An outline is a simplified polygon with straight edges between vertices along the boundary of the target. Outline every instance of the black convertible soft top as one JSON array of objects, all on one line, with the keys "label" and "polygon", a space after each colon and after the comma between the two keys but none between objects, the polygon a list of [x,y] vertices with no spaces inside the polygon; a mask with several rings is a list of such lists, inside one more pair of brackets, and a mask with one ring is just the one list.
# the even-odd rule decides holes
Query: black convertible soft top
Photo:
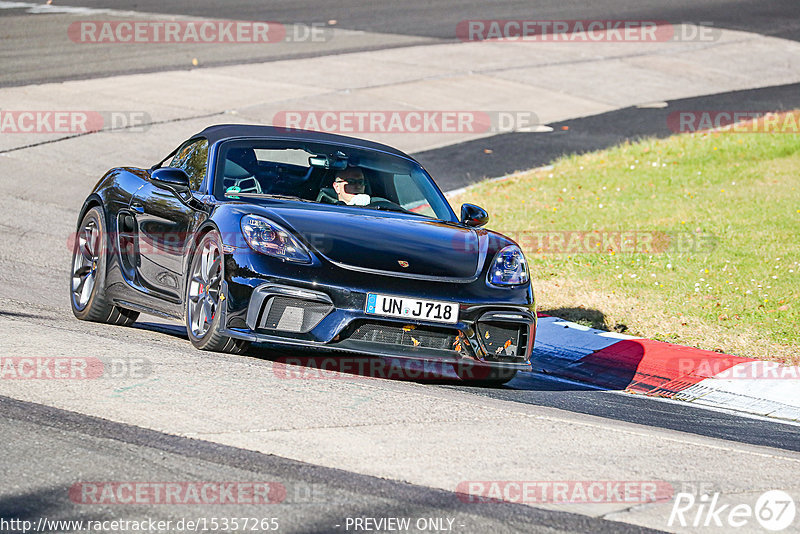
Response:
[{"label": "black convertible soft top", "polygon": [[221,124],[208,127],[194,136],[207,138],[210,145],[218,141],[231,138],[256,137],[290,139],[345,144],[361,148],[377,150],[409,158],[410,156],[392,147],[363,139],[316,131],[293,129],[282,127],[259,125],[227,124]]}]

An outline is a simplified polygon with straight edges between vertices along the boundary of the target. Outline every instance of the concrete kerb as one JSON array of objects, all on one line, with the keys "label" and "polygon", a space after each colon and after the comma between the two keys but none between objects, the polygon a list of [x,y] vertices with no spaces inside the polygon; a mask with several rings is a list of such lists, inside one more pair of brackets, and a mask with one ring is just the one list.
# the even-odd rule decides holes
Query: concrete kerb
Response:
[{"label": "concrete kerb", "polygon": [[678,400],[701,406],[791,421],[800,422],[800,366],[790,366],[609,332],[594,329],[554,317],[540,315],[532,361],[534,371],[606,389]]}]

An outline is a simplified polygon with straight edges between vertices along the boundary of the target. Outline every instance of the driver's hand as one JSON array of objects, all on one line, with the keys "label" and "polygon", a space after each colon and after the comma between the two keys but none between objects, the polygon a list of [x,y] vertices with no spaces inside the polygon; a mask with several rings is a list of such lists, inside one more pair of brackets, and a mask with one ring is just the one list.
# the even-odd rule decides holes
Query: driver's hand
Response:
[{"label": "driver's hand", "polygon": [[370,195],[364,194],[356,194],[351,200],[348,204],[358,206],[365,206],[371,203],[371,199]]}]

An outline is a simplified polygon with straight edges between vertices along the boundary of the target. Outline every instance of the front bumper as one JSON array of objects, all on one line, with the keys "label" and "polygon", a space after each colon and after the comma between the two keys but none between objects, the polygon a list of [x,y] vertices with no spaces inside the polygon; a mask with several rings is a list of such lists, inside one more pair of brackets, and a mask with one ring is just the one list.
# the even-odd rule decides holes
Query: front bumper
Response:
[{"label": "front bumper", "polygon": [[[403,293],[384,287],[368,291],[362,291],[348,287],[280,280],[270,276],[270,280],[255,278],[226,281],[223,291],[228,305],[222,306],[224,334],[233,338],[282,346],[374,356],[484,365],[509,370],[530,370],[530,358],[536,331],[536,320],[533,303],[460,302],[459,322],[452,325],[404,318],[379,317],[365,312],[366,295],[371,292],[387,292],[407,296],[414,295],[413,289]],[[420,298],[435,298],[426,293]]]},{"label": "front bumper", "polygon": [[[221,307],[225,336],[280,346],[374,356],[393,356],[428,361],[471,362],[498,368],[528,370],[536,331],[535,303],[530,286],[501,288],[486,285],[484,271],[477,279],[460,281],[432,280],[410,280],[397,275],[364,273],[325,261],[316,261],[311,265],[297,265],[253,252],[248,249],[230,247],[224,255],[225,275],[222,291],[226,301]],[[393,295],[459,303],[458,323],[446,324],[406,318],[381,317],[365,313],[368,293]]]}]

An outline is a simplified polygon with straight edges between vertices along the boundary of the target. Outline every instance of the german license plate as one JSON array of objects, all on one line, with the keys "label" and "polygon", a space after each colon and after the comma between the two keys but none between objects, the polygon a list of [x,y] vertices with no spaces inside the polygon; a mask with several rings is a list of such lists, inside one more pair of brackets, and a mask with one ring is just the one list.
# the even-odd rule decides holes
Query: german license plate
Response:
[{"label": "german license plate", "polygon": [[379,316],[415,319],[452,324],[458,322],[459,303],[428,300],[370,293],[367,297],[366,313]]}]

